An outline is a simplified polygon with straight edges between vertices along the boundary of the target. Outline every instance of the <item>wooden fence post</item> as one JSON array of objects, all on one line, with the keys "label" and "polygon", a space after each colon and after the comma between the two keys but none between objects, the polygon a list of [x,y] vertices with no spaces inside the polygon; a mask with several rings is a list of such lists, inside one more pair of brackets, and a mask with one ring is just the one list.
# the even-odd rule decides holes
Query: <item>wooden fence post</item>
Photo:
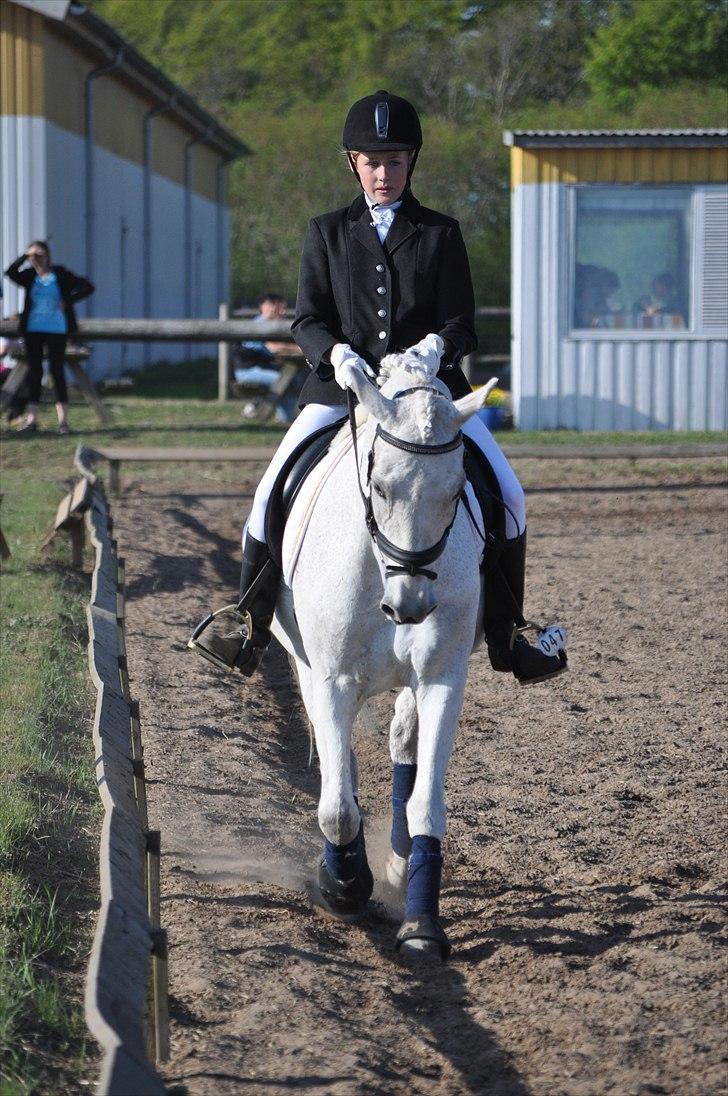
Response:
[{"label": "wooden fence post", "polygon": [[169,1057],[168,973],[167,948],[167,932],[161,929],[161,836],[159,831],[154,830],[147,833],[147,890],[148,912],[151,927],[152,943],[152,980],[155,1040],[155,1049],[157,1061],[167,1061]]},{"label": "wooden fence post", "polygon": [[[223,341],[218,344],[218,402],[227,402],[229,394],[230,352],[229,342]],[[226,303],[219,304],[219,321],[227,321],[229,317],[229,309]]]}]

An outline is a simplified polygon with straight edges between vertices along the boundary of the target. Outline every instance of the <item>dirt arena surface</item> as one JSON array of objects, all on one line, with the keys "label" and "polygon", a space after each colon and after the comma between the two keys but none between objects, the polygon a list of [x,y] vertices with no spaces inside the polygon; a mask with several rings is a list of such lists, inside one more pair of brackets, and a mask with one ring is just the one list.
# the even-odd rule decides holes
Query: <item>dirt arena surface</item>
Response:
[{"label": "dirt arena surface", "polygon": [[[449,818],[442,911],[453,945],[453,959],[438,969],[406,968],[393,954],[397,900],[378,885],[370,915],[356,924],[339,923],[317,909],[309,888],[322,840],[316,824],[318,768],[308,764],[309,732],[283,653],[275,647],[254,682],[220,673],[184,649],[191,628],[208,610],[231,600],[237,585],[239,531],[258,470],[251,466],[235,481],[231,465],[215,476],[167,484],[148,475],[112,506],[120,553],[127,558],[127,639],[133,694],[141,701],[151,825],[163,831],[163,924],[169,929],[172,1056],[164,1075],[193,1096],[301,1090],[345,1096],[386,1093],[576,1096],[726,1093],[724,918],[725,840],[726,471],[695,479],[695,465],[639,468],[529,463],[528,482],[553,486],[529,493],[529,610],[570,628],[570,672],[553,684],[519,688],[511,677],[492,673],[482,650],[474,656],[448,787]],[[375,875],[381,875],[389,821],[388,723],[392,697],[372,703],[357,737],[368,847]]]}]

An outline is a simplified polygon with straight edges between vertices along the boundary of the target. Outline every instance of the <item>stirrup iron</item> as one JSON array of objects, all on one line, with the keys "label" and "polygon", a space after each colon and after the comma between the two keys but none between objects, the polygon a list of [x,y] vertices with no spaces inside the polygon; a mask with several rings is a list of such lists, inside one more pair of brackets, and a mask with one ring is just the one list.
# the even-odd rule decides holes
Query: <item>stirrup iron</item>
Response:
[{"label": "stirrup iron", "polygon": [[250,641],[253,634],[253,623],[251,615],[246,609],[239,608],[239,603],[232,603],[206,616],[194,630],[187,644],[187,648],[195,651],[204,658],[220,668],[233,672],[238,668],[237,661],[239,650],[232,660],[226,660],[224,650],[219,643],[216,650],[209,641],[217,639],[224,642],[227,636],[218,636],[213,633],[205,639],[204,634],[213,622],[222,616],[227,615],[231,618],[230,638],[231,642],[237,634],[245,641]]}]

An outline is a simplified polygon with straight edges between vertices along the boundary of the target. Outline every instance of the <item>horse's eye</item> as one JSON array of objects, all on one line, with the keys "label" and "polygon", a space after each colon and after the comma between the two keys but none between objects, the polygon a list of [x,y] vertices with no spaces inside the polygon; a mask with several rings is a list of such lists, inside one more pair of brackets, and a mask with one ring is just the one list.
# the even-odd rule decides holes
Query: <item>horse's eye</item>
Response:
[{"label": "horse's eye", "polygon": [[374,491],[380,498],[384,499],[386,498],[386,494],[379,484],[373,482],[372,486]]}]

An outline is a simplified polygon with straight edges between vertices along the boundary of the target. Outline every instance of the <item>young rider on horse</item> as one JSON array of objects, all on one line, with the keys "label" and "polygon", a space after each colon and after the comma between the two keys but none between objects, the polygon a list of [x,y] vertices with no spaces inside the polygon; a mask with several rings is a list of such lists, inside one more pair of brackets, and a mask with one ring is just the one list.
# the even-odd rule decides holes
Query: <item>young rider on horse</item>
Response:
[{"label": "young rider on horse", "polygon": [[[312,433],[343,418],[346,413],[346,390],[354,372],[375,376],[384,354],[418,344],[422,356],[438,355],[440,343],[429,332],[438,332],[444,344],[438,372],[455,399],[471,391],[458,363],[478,345],[474,329],[474,297],[467,254],[457,220],[421,206],[410,190],[410,181],[423,139],[416,109],[406,99],[381,91],[357,101],[348,112],[342,142],[363,192],[347,207],[311,219],[303,248],[293,333],[312,370],[301,393],[301,413],[289,429],[257,489],[244,537],[240,594],[241,600],[269,559],[265,533],[266,506],[276,477],[292,452]],[[521,485],[484,423],[476,415],[466,423],[462,431],[476,443],[495,473],[505,507],[505,541],[499,556],[499,566],[486,572],[485,636],[493,669],[511,672],[523,683],[543,680],[562,671],[564,659],[547,655],[514,630],[523,608],[526,546],[525,502]],[[254,621],[251,637],[244,629],[206,640],[218,660],[249,675],[255,671],[270,640],[270,629],[281,573],[270,565],[243,605]]]}]

